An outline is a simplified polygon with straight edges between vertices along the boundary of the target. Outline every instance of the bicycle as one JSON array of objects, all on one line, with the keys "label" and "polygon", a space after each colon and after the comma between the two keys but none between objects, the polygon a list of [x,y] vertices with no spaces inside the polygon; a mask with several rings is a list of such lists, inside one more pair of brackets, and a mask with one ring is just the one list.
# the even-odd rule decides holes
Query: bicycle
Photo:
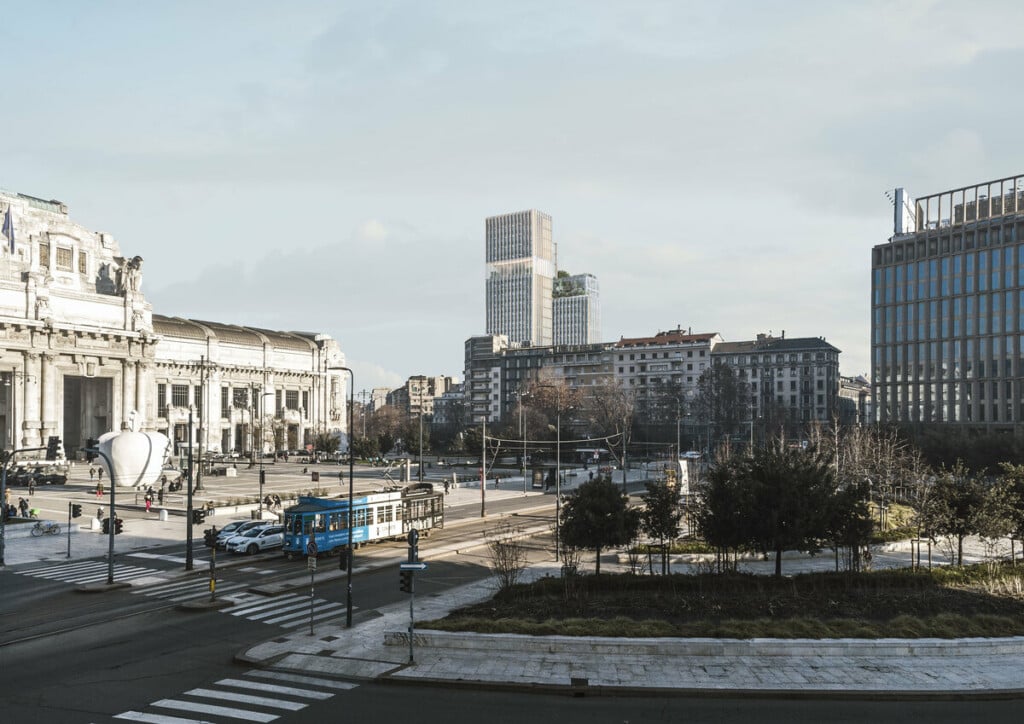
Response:
[{"label": "bicycle", "polygon": [[34,537],[38,537],[44,534],[57,535],[60,533],[60,526],[58,523],[38,521],[31,529],[31,535]]}]

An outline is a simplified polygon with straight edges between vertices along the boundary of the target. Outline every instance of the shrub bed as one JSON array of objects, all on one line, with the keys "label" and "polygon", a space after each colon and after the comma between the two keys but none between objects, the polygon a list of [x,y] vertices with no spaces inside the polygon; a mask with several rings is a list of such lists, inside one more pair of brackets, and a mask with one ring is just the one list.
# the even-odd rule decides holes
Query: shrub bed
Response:
[{"label": "shrub bed", "polygon": [[819,573],[780,578],[741,574],[639,576],[628,574],[550,578],[511,587],[484,602],[455,611],[445,618],[419,625],[440,630],[549,635],[720,637],[836,638],[1006,636],[1024,635],[1024,569],[978,565],[959,569],[937,568],[930,571],[881,571],[855,574]]}]

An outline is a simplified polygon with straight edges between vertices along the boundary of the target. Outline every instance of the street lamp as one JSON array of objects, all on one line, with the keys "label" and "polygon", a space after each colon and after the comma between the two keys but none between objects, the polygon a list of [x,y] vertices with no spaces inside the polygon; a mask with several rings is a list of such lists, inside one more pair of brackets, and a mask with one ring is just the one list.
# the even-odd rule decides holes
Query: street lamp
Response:
[{"label": "street lamp", "polygon": [[523,398],[527,395],[520,389],[519,398],[519,424],[523,447],[521,462],[521,471],[523,479],[523,492],[525,497],[527,493],[526,464],[527,447],[526,449],[526,434],[524,424],[524,419]]},{"label": "street lamp", "polygon": [[346,628],[352,628],[352,594],[353,548],[352,533],[353,523],[354,487],[353,483],[354,475],[354,459],[352,422],[354,394],[354,373],[350,368],[343,366],[328,366],[328,370],[342,370],[348,373],[350,381],[350,389],[348,409],[349,468],[349,491],[348,518],[347,523],[348,539],[346,555],[347,559]]},{"label": "street lamp", "polygon": [[263,413],[264,405],[263,400],[268,396],[273,397],[276,393],[273,391],[263,391],[259,397],[260,403],[257,410],[260,416],[260,444],[258,453],[259,457],[259,489],[258,512],[258,518],[262,521],[265,477],[264,464],[263,460],[264,456],[263,446],[265,441],[264,422],[265,416]]},{"label": "street lamp", "polygon": [[560,560],[560,506],[561,498],[560,491],[561,473],[560,450],[561,443],[560,430],[560,418],[562,409],[561,404],[561,387],[555,385],[545,384],[538,384],[534,387],[556,389],[556,501],[555,552],[556,561]]}]

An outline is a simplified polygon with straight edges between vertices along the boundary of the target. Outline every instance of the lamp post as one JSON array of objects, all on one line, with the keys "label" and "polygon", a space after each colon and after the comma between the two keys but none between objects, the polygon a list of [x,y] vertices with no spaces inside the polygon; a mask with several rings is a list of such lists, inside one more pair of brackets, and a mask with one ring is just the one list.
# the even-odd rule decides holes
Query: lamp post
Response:
[{"label": "lamp post", "polygon": [[350,383],[350,389],[348,409],[349,468],[348,515],[347,525],[348,535],[348,541],[346,554],[347,560],[346,625],[347,629],[352,627],[352,587],[353,565],[353,543],[352,539],[353,519],[354,491],[353,481],[354,477],[354,461],[352,421],[354,398],[354,373],[350,368],[343,366],[328,366],[328,370],[336,369],[348,372]]},{"label": "lamp post", "polygon": [[526,463],[526,457],[527,453],[526,444],[526,434],[524,424],[523,398],[527,395],[520,390],[519,399],[519,413],[520,431],[523,447],[521,462],[521,471],[523,479],[523,495],[527,496]]},{"label": "lamp post", "polygon": [[560,493],[561,471],[560,453],[561,439],[560,435],[561,397],[561,387],[555,385],[545,384],[539,384],[535,387],[555,389],[556,393],[556,501],[555,550],[555,557],[556,561],[560,561],[560,507],[561,497]]},{"label": "lamp post", "polygon": [[[419,407],[419,447],[418,478],[418,482],[423,483],[423,400],[421,395]],[[350,429],[350,440],[352,433]]]},{"label": "lamp post", "polygon": [[259,484],[258,517],[262,521],[263,501],[264,495],[265,473],[263,463],[264,453],[263,455],[264,432],[263,421],[266,415],[262,414],[263,406],[263,401],[266,397],[275,395],[274,391],[262,391],[259,398],[260,403],[257,411],[260,416],[260,448],[258,452],[259,458]]}]

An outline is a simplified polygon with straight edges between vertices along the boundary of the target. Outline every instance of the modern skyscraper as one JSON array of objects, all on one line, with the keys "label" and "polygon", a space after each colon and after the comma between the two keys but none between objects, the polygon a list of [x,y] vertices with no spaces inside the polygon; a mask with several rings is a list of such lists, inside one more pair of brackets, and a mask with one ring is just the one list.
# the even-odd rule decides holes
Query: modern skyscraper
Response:
[{"label": "modern skyscraper", "polygon": [[901,188],[894,191],[894,236],[872,249],[872,386],[877,420],[884,422],[956,423],[980,427],[1013,429],[1024,421],[1024,373],[1021,349],[1024,338],[1024,175],[966,186],[914,200]]},{"label": "modern skyscraper", "polygon": [[485,223],[486,233],[486,329],[487,335],[505,335],[512,344],[528,343],[537,346],[551,345],[553,338],[552,303],[557,261],[556,245],[552,239],[552,222],[550,216],[536,209],[487,218]]},{"label": "modern skyscraper", "polygon": [[556,279],[553,302],[554,345],[576,344],[591,344],[601,341],[601,327],[599,290],[597,278],[589,273],[569,276],[560,276]]}]

